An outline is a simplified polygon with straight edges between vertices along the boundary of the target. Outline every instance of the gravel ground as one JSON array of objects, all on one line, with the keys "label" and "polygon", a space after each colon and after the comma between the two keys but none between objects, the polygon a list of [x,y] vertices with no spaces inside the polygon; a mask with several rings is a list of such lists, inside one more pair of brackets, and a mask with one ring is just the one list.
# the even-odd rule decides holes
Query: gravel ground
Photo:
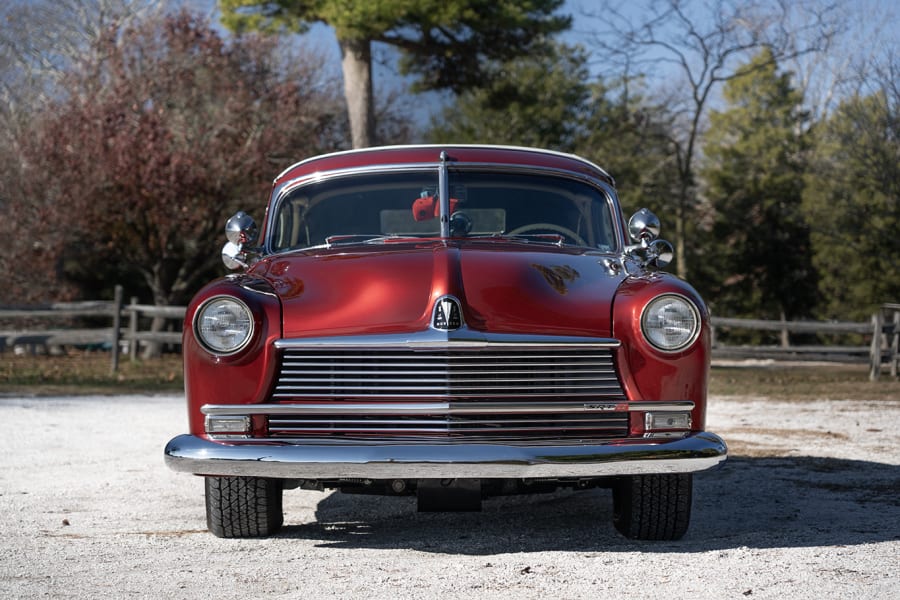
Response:
[{"label": "gravel ground", "polygon": [[481,513],[417,514],[413,500],[295,491],[285,492],[285,528],[279,537],[261,540],[221,540],[206,532],[202,479],[169,471],[162,462],[164,442],[187,428],[183,400],[175,395],[65,398],[0,398],[0,420],[7,428],[0,442],[0,598],[256,598],[543,598],[630,597],[647,598],[898,598],[900,587],[900,400],[785,402],[762,398],[712,397],[707,425],[729,442],[731,457],[723,468],[695,476],[694,520],[686,538],[676,543],[631,542],[617,535],[611,525],[611,493],[601,490],[487,500]]}]

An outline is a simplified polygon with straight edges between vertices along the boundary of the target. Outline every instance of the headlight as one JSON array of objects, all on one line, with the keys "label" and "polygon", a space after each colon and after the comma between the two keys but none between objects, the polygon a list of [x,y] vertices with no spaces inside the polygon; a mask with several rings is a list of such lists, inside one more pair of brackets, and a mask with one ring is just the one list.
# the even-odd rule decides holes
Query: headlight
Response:
[{"label": "headlight", "polygon": [[660,350],[667,352],[674,352],[689,346],[696,338],[700,329],[700,319],[699,312],[693,303],[679,295],[667,294],[656,298],[645,307],[641,319],[642,332],[649,343]]},{"label": "headlight", "polygon": [[253,316],[249,308],[242,302],[234,297],[224,296],[218,296],[207,301],[197,312],[194,321],[194,326],[197,337],[203,346],[212,353],[219,355],[229,355],[238,352],[248,344],[253,334],[254,328]]}]

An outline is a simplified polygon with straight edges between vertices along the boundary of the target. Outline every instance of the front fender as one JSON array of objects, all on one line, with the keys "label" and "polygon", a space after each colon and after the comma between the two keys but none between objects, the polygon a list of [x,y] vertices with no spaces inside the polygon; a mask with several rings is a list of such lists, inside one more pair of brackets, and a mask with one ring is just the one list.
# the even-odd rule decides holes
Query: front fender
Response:
[{"label": "front fender", "polygon": [[[191,434],[205,435],[204,417],[199,410],[205,404],[257,403],[267,399],[273,381],[278,357],[273,342],[281,337],[281,303],[266,281],[247,275],[237,275],[217,280],[204,287],[192,300],[188,307],[185,318],[183,340],[184,374]],[[214,355],[204,348],[196,338],[194,320],[196,313],[206,300],[221,295],[235,296],[245,302],[253,314],[255,329],[254,338],[239,354],[223,357]]]},{"label": "front fender", "polygon": [[[695,403],[692,429],[699,432],[705,428],[706,403],[711,343],[708,309],[698,293],[687,283],[669,274],[659,273],[640,277],[628,277],[617,290],[612,310],[613,336],[622,342],[618,352],[618,361],[623,385],[630,400],[659,400],[664,401],[689,400]],[[662,352],[646,341],[641,329],[641,316],[646,305],[659,295],[668,293],[683,295],[694,303],[700,314],[701,328],[697,339],[686,349],[673,353]]]}]

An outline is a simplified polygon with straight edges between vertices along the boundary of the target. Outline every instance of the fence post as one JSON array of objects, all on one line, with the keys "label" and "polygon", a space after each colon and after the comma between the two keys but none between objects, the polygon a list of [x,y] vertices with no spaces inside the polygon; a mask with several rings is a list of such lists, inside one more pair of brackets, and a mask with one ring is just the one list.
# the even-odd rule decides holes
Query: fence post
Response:
[{"label": "fence post", "polygon": [[111,371],[113,375],[117,372],[119,364],[119,349],[122,305],[123,299],[123,289],[121,285],[116,285],[114,291],[112,332],[111,336],[112,340],[111,357]]},{"label": "fence post", "polygon": [[136,355],[138,351],[138,342],[137,338],[138,326],[138,312],[136,308],[138,301],[137,297],[133,296],[130,300],[129,331],[129,360],[132,362],[136,362]]},{"label": "fence post", "polygon": [[900,365],[900,309],[895,309],[893,312],[893,329],[890,346],[891,350],[890,358],[891,362],[890,367],[890,375],[896,378],[898,375],[898,365]]},{"label": "fence post", "polygon": [[870,373],[869,377],[870,381],[876,381],[880,378],[881,364],[882,334],[883,315],[880,311],[872,315],[873,333],[870,352]]},{"label": "fence post", "polygon": [[785,314],[782,310],[780,320],[782,325],[780,333],[780,337],[781,347],[786,348],[790,347],[790,341],[788,328]]}]

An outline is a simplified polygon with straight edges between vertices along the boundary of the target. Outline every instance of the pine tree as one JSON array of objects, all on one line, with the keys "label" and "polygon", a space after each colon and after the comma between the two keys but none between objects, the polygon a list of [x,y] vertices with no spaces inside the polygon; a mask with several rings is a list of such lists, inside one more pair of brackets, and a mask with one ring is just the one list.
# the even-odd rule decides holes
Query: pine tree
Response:
[{"label": "pine tree", "polygon": [[800,109],[801,95],[792,87],[790,74],[779,72],[771,53],[764,50],[742,69],[745,73],[729,81],[724,90],[725,110],[711,112],[702,175],[705,185],[705,194],[714,214],[708,245],[711,250],[699,282],[715,312],[724,315],[782,318],[809,316],[815,300],[816,273],[812,267],[808,226],[801,210],[803,179],[808,153],[808,135],[805,130],[806,114]]},{"label": "pine tree", "polygon": [[563,5],[563,0],[352,0],[319,0],[311,1],[279,0],[268,2],[257,0],[219,0],[225,25],[237,31],[249,29],[270,30],[284,28],[302,31],[313,23],[325,23],[334,29],[341,51],[345,93],[354,147],[370,146],[375,142],[374,98],[372,76],[372,43],[384,43],[401,52],[400,68],[404,73],[416,76],[417,90],[450,90],[456,93],[483,82],[487,74],[481,66],[492,60],[508,60],[519,55],[539,53],[545,49],[548,37],[568,28],[571,22],[569,17],[553,14]]},{"label": "pine tree", "polygon": [[812,240],[815,256],[814,263],[821,275],[819,287],[823,302],[819,317],[846,320],[864,320],[883,303],[900,301],[900,163],[900,94],[892,84],[869,96],[852,97],[844,101],[835,112],[816,132],[816,153],[804,192],[804,208],[813,227]]}]

